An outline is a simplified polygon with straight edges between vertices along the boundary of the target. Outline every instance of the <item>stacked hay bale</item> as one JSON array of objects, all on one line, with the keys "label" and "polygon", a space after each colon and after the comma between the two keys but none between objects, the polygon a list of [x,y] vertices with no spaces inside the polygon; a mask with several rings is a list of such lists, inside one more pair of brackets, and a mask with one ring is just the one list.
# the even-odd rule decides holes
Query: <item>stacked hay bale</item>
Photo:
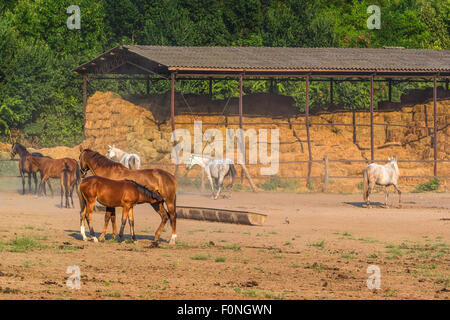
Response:
[{"label": "stacked hay bale", "polygon": [[[173,172],[175,167],[171,161],[170,154],[172,149],[170,115],[170,100],[168,94],[145,96],[133,95],[123,96],[109,92],[97,92],[89,99],[86,113],[85,140],[82,145],[104,153],[110,144],[129,152],[139,154],[147,167],[161,167]],[[307,163],[291,163],[295,161],[305,161],[309,159],[305,126],[305,117],[294,110],[290,98],[264,94],[245,96],[244,101],[244,111],[251,114],[243,117],[244,130],[254,129],[258,135],[260,129],[266,129],[268,133],[267,140],[268,152],[270,156],[270,129],[278,129],[280,141],[279,151],[279,170],[277,176],[282,177],[307,176]],[[370,116],[368,112],[359,112],[343,111],[342,112],[315,114],[310,116],[311,123],[324,124],[336,124],[332,126],[316,125],[310,126],[312,156],[313,160],[322,160],[326,154],[329,159],[345,159],[370,160]],[[202,131],[212,128],[219,129],[224,140],[226,137],[226,129],[239,129],[236,98],[229,100],[226,114],[221,114],[227,101],[211,100],[208,96],[186,95],[184,98],[177,94],[175,123],[183,123],[176,128],[185,128],[194,136],[193,121],[202,121]],[[396,154],[400,160],[433,159],[433,151],[431,144],[433,130],[429,129],[376,125],[374,129],[375,159],[385,159]],[[433,127],[433,104],[430,102],[423,105],[404,107],[400,110],[374,112],[374,123],[407,124]],[[438,159],[449,159],[449,100],[438,101],[439,130]],[[329,164],[330,176],[360,176],[365,162],[331,162]],[[432,175],[433,163],[401,163],[402,175]],[[333,191],[356,192],[358,181],[350,179],[335,179],[330,187]],[[261,169],[271,165],[258,163],[247,167],[256,184],[264,181],[268,178],[261,175]],[[324,163],[313,163],[311,176],[324,176]],[[250,153],[263,141],[255,143],[246,143],[246,159],[248,163]],[[440,165],[438,175],[450,175],[448,166]],[[199,177],[199,168],[189,172],[189,177]],[[315,190],[321,190],[321,179],[316,179]],[[184,175],[185,169],[180,165],[178,173]],[[352,127],[353,123],[367,125],[362,127]],[[278,107],[287,114],[276,113]],[[273,107],[273,101],[277,101],[277,108]],[[303,186],[305,180],[299,180],[299,184]],[[269,99],[272,103],[262,103]],[[349,124],[349,126],[341,126],[337,124]]]}]

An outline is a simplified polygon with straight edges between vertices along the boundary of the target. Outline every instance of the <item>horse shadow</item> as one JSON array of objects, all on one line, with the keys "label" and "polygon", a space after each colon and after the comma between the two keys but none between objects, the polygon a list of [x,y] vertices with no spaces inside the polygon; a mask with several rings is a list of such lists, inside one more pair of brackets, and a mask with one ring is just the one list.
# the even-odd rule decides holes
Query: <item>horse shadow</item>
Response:
[{"label": "horse shadow", "polygon": [[[361,208],[367,208],[367,206],[366,202],[344,202],[345,204],[350,205],[354,207]],[[384,203],[376,202],[370,202],[370,205],[373,207],[380,207],[385,208]]]},{"label": "horse shadow", "polygon": [[[75,240],[83,241],[83,239],[79,230],[64,230],[69,236]],[[148,240],[152,242],[154,242],[154,235],[146,235],[136,234],[136,239],[137,241],[142,240]],[[112,233],[108,232],[105,237],[105,242],[107,241],[111,241],[112,239]],[[131,239],[130,235],[125,233],[124,234],[124,241]],[[159,242],[164,243],[169,243],[169,241],[164,239],[160,238]],[[94,232],[95,236],[99,238],[101,234],[101,232]],[[86,235],[86,236],[90,237],[88,229]],[[119,237],[117,234],[116,239],[118,242]]]}]

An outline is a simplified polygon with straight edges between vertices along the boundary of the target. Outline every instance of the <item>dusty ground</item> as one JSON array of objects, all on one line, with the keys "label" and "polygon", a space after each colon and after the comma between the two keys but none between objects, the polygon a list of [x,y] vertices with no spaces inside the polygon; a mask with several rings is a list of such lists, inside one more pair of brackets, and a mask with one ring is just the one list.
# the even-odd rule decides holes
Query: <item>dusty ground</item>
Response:
[{"label": "dusty ground", "polygon": [[[238,209],[268,214],[265,226],[250,226],[180,219],[177,224],[178,244],[172,247],[163,241],[159,247],[151,247],[154,231],[159,223],[159,216],[147,205],[140,205],[135,209],[136,229],[139,241],[135,244],[129,242],[119,243],[109,240],[102,243],[82,242],[79,232],[79,208],[76,198],[76,209],[59,209],[59,197],[45,198],[19,194],[15,191],[2,191],[0,195],[0,299],[450,299],[450,197],[449,193],[419,194],[405,194],[403,208],[396,208],[397,196],[390,197],[393,208],[361,208],[361,195],[262,193],[234,193],[231,199],[211,200],[206,195],[181,193],[178,198],[178,205],[186,205]],[[81,272],[81,289],[67,289],[67,266],[78,265]],[[370,275],[366,269],[371,265],[379,266],[381,274],[381,289],[367,289],[366,281]],[[103,223],[103,213],[95,213],[94,218],[95,232],[100,233]],[[170,224],[161,236],[167,241],[170,236]],[[373,201],[384,201],[384,194],[374,194]]]}]

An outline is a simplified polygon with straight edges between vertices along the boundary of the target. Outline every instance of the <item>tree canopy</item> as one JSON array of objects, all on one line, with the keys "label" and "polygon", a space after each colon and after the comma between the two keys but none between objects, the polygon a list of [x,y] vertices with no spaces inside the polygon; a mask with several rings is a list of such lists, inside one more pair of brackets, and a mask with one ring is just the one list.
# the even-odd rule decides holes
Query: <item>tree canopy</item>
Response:
[{"label": "tree canopy", "polygon": [[[275,46],[298,47],[366,47],[401,46],[409,48],[450,49],[450,2],[439,0],[354,0],[350,2],[340,0],[151,0],[3,0],[0,4],[0,134],[6,138],[13,132],[17,132],[31,143],[41,146],[52,146],[58,144],[74,145],[82,140],[82,80],[71,72],[73,68],[118,44],[193,46]],[[367,108],[367,84],[350,85],[342,84],[336,90],[336,102],[346,108]],[[93,90],[112,90],[119,93],[143,91],[143,85],[124,81],[119,83],[97,81]],[[301,110],[304,102],[304,83],[277,83],[276,92],[293,96]],[[326,84],[312,84],[311,100],[314,108],[327,104],[328,90]],[[68,30],[66,23],[69,16],[66,11],[70,5],[79,5],[81,12],[81,30]],[[381,29],[368,30],[366,23],[368,18],[367,7],[374,4],[381,8]],[[216,82],[213,89],[215,96],[220,99],[237,93],[237,85],[232,82]],[[178,88],[186,92],[201,93],[207,91],[207,84],[200,81],[182,85]],[[245,92],[267,92],[268,86],[266,82],[248,81],[245,85]],[[165,92],[169,84],[161,83],[151,88],[152,92]],[[395,95],[400,93],[403,88],[396,88]]]}]

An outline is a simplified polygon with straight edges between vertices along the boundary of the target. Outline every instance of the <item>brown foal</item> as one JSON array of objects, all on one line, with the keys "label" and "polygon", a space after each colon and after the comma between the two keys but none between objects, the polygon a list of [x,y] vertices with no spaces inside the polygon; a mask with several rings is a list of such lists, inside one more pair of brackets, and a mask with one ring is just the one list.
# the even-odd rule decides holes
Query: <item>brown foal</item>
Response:
[{"label": "brown foal", "polygon": [[[83,149],[80,145],[80,168],[83,175],[89,170],[96,176],[103,177],[114,180],[120,180],[129,179],[134,181],[150,190],[157,191],[163,197],[164,202],[151,203],[151,205],[161,218],[161,222],[155,233],[154,243],[157,243],[161,233],[169,217],[172,229],[172,235],[169,244],[175,244],[176,234],[176,193],[178,184],[175,176],[168,172],[160,169],[151,169],[131,170],[120,164],[109,159],[97,152],[87,149]],[[165,201],[167,209],[163,206]]]},{"label": "brown foal", "polygon": [[[70,195],[72,207],[74,207],[73,196],[73,188],[76,183],[79,182],[80,178],[79,166],[76,160],[68,158],[56,159],[41,157],[30,156],[27,157],[29,161],[38,167],[38,169],[41,173],[41,181],[38,189],[40,195],[42,192],[43,185],[47,182],[49,178],[59,178],[61,182],[61,209],[63,206],[63,194],[65,194],[66,202],[65,208],[69,208],[69,197]],[[53,192],[49,182],[48,184],[53,197]],[[43,189],[46,196],[45,187],[44,189]]]},{"label": "brown foal", "polygon": [[91,238],[97,242],[92,224],[92,214],[96,201],[107,207],[105,218],[104,230],[99,239],[100,241],[104,240],[109,222],[111,218],[114,239],[117,235],[115,219],[115,207],[122,207],[122,222],[119,236],[121,241],[123,241],[123,232],[128,218],[130,228],[131,240],[136,241],[134,229],[134,223],[133,208],[136,204],[145,203],[155,204],[164,202],[162,196],[157,192],[152,191],[137,183],[131,180],[113,180],[97,176],[92,176],[84,178],[80,185],[79,190],[80,205],[81,209],[80,214],[80,231],[84,241],[88,240],[85,234],[85,220],[89,228]]}]

